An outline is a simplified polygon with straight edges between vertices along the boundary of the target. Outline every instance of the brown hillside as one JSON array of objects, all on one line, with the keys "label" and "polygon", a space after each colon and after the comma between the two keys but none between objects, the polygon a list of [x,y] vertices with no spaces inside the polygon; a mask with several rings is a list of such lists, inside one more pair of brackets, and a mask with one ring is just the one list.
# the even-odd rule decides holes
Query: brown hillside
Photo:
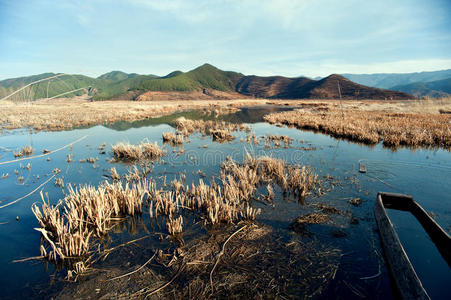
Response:
[{"label": "brown hillside", "polygon": [[317,81],[313,89],[309,91],[310,96],[308,98],[337,99],[340,97],[338,89],[338,85],[340,86],[341,94],[344,99],[412,99],[413,96],[402,92],[380,89],[361,85],[351,81],[340,75],[333,74],[319,81]]},{"label": "brown hillside", "polygon": [[244,99],[248,97],[235,92],[226,92],[215,90],[209,89],[205,89],[201,91],[175,92],[177,91],[168,92],[170,91],[149,91],[142,94],[136,97],[136,101],[153,101],[176,100],[205,100],[222,99],[226,100],[237,99]]},{"label": "brown hillside", "polygon": [[295,78],[290,78],[279,76],[266,77],[252,76],[245,76],[236,84],[236,92],[246,95],[261,98],[300,99],[306,98],[317,99],[339,99],[338,85],[340,85],[342,98],[347,99],[410,99],[414,97],[405,93],[369,87],[355,83],[339,75],[333,74],[321,80],[317,81],[303,77]]}]

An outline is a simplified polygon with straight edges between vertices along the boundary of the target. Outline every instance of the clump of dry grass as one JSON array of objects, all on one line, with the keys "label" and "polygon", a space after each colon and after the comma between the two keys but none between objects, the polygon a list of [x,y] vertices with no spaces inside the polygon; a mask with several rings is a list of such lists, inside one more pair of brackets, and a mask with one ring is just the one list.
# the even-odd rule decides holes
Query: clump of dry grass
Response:
[{"label": "clump of dry grass", "polygon": [[268,147],[270,142],[274,144],[276,148],[280,148],[281,147],[281,143],[283,143],[284,147],[284,148],[288,148],[292,143],[294,139],[286,135],[268,135],[265,137],[265,141]]},{"label": "clump of dry grass", "polygon": [[216,121],[192,120],[181,117],[176,120],[176,130],[185,136],[189,136],[191,134],[196,132],[200,133],[204,135],[211,135],[214,141],[222,142],[231,141],[235,138],[232,134],[232,132],[237,131],[243,131],[250,132],[250,127],[243,124],[238,124],[221,121]]},{"label": "clump of dry grass", "polygon": [[256,133],[249,133],[246,138],[245,141],[248,143],[252,143],[254,145],[258,145],[259,143],[259,141],[255,134]]},{"label": "clump of dry grass", "polygon": [[[222,165],[224,172],[221,177],[229,179],[227,183],[234,190],[239,191],[240,196],[249,199],[251,195],[255,192],[259,184],[275,182],[285,193],[289,192],[294,196],[298,196],[299,201],[302,203],[306,197],[312,193],[320,182],[317,177],[308,166],[294,166],[288,165],[282,160],[266,156],[260,157],[253,157],[248,154],[244,162],[240,165],[230,159],[225,161]],[[273,192],[272,187],[268,188],[268,196],[273,197]]]},{"label": "clump of dry grass", "polygon": [[360,206],[362,203],[362,199],[360,198],[354,198],[350,200],[349,199],[348,203],[354,206]]},{"label": "clump of dry grass", "polygon": [[32,146],[26,146],[22,148],[17,152],[12,151],[15,158],[19,158],[25,156],[29,156],[33,154],[34,152],[34,150]]},{"label": "clump of dry grass", "polygon": [[176,235],[182,233],[183,229],[183,217],[180,215],[179,217],[175,219],[171,219],[166,223],[167,227],[167,229],[170,235]]},{"label": "clump of dry grass", "polygon": [[56,187],[60,187],[63,188],[64,186],[64,182],[63,178],[57,178],[54,180],[54,184]]},{"label": "clump of dry grass", "polygon": [[144,142],[138,145],[132,145],[128,143],[119,143],[112,146],[113,153],[115,160],[128,160],[133,161],[143,159],[148,159],[153,160],[162,157],[165,153],[164,149],[160,148],[157,143]]},{"label": "clump of dry grass", "polygon": [[138,146],[129,144],[130,143],[118,143],[112,146],[112,147],[114,158],[118,160],[140,160],[142,157],[142,151],[139,145]]},{"label": "clump of dry grass", "polygon": [[329,217],[327,214],[315,213],[312,213],[308,214],[302,215],[297,218],[296,218],[295,222],[303,224],[320,224],[325,223],[329,221]]},{"label": "clump of dry grass", "polygon": [[323,213],[308,213],[310,214],[305,214],[298,217],[289,225],[290,229],[297,233],[301,234],[302,235],[311,236],[312,234],[308,229],[308,225],[315,224],[320,224],[327,223],[330,219],[328,215]]},{"label": "clump of dry grass", "polygon": [[72,186],[68,184],[68,195],[56,205],[50,205],[48,197],[46,202],[41,192],[42,204],[40,208],[37,204],[32,205],[32,210],[38,221],[40,228],[36,229],[41,233],[45,241],[41,247],[41,255],[52,261],[63,261],[69,258],[85,257],[90,251],[90,237],[102,237],[110,230],[112,221],[117,217],[130,216],[142,213],[142,204],[148,196],[149,183],[146,179],[131,185],[124,185],[119,182],[110,184],[106,182],[97,188],[88,185],[80,186],[74,190]]},{"label": "clump of dry grass", "polygon": [[117,171],[115,167],[111,167],[113,168],[110,168],[110,175],[112,180],[116,180],[116,181],[121,179],[121,178]]},{"label": "clump of dry grass", "polygon": [[231,141],[236,138],[227,130],[215,129],[217,130],[210,130],[210,134],[212,135],[214,141],[223,142]]},{"label": "clump of dry grass", "polygon": [[182,134],[175,134],[172,132],[163,132],[162,134],[163,142],[169,143],[172,145],[181,145],[184,143],[184,139]]},{"label": "clump of dry grass", "polygon": [[342,138],[369,144],[375,144],[382,140],[385,146],[396,147],[401,145],[417,147],[442,147],[447,149],[451,149],[451,116],[447,115],[431,114],[405,113],[394,113],[379,111],[369,111],[329,109],[328,111],[317,113],[306,111],[294,111],[275,113],[264,116],[264,120],[272,124],[280,123],[295,126],[299,128],[308,129],[329,134],[335,137]]}]

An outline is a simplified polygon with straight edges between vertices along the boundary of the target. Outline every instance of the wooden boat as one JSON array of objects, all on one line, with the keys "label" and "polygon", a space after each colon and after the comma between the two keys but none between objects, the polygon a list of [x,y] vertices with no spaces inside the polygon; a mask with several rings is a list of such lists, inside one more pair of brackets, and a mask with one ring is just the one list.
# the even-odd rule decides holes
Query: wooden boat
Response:
[{"label": "wooden boat", "polygon": [[378,193],[374,209],[375,216],[379,231],[386,260],[394,282],[402,299],[430,299],[415,271],[386,212],[386,208],[408,211],[414,215],[428,234],[447,263],[451,268],[451,238],[429,215],[411,196],[402,194],[384,193]]}]

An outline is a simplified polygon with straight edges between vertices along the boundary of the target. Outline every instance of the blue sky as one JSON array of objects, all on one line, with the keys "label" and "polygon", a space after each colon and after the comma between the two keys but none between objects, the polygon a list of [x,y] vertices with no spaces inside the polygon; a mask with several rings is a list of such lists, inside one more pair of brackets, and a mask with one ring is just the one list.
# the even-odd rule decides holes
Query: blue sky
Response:
[{"label": "blue sky", "polygon": [[164,75],[176,69],[187,71],[207,62],[226,70],[238,71],[245,74],[299,76],[323,76],[333,73],[364,73],[429,71],[451,68],[451,0],[396,0],[362,1],[348,0],[277,0],[273,1],[257,0],[169,0],[91,0],[87,1],[55,0],[0,0],[0,79],[49,72],[63,72],[96,76],[112,70],[149,74]]}]

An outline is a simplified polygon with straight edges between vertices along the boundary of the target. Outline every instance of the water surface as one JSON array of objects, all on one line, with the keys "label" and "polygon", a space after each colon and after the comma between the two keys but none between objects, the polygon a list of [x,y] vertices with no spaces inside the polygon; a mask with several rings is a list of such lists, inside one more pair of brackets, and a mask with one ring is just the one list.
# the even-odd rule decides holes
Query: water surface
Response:
[{"label": "water surface", "polygon": [[[33,132],[18,130],[0,136],[0,163],[14,159],[12,152],[26,145],[32,145],[38,155],[44,149],[54,150],[86,135],[85,139],[68,148],[45,157],[0,165],[0,174],[10,174],[7,178],[0,180],[0,207],[29,193],[53,175],[52,171],[57,168],[62,171],[56,176],[63,179],[65,183],[97,185],[106,179],[103,175],[113,166],[123,175],[131,165],[110,162],[112,157],[111,144],[124,141],[135,144],[145,140],[154,141],[166,148],[168,153],[162,162],[151,164],[153,179],[167,177],[168,182],[181,173],[186,174],[186,183],[197,182],[202,179],[197,171],[202,170],[206,176],[205,181],[219,174],[221,162],[228,156],[241,162],[247,152],[257,155],[267,155],[283,159],[292,164],[310,165],[321,177],[333,178],[325,181],[325,189],[332,189],[318,199],[310,197],[303,206],[279,197],[276,207],[253,203],[264,210],[256,221],[274,227],[282,236],[289,237],[296,234],[289,229],[289,225],[297,216],[316,210],[312,203],[325,203],[339,209],[341,213],[334,217],[334,225],[314,225],[309,228],[321,245],[340,250],[341,256],[336,275],[322,296],[346,299],[364,297],[388,299],[393,297],[373,214],[374,201],[378,191],[408,193],[429,212],[433,212],[438,223],[449,232],[451,228],[451,185],[449,180],[451,173],[451,153],[443,150],[417,150],[401,149],[394,151],[379,145],[371,147],[332,138],[326,135],[284,127],[278,127],[262,122],[262,115],[279,109],[272,106],[268,108],[245,108],[237,113],[219,116],[224,121],[249,123],[252,132],[261,137],[269,134],[288,135],[295,140],[290,148],[266,149],[264,143],[255,145],[240,141],[246,138],[246,132],[235,132],[236,139],[230,143],[219,144],[199,134],[193,134],[183,146],[184,152],[181,156],[171,146],[162,144],[161,132],[173,131],[174,120],[181,116],[197,119],[214,119],[216,116],[199,112],[186,112],[160,118],[134,122],[120,122],[106,126],[98,126],[58,132]],[[41,201],[39,191],[24,199],[0,210],[0,272],[8,275],[0,277],[1,298],[44,298],[55,293],[66,284],[61,280],[65,270],[56,270],[54,266],[38,261],[11,263],[16,259],[39,256],[40,234],[33,230],[38,224],[30,209],[33,203]],[[427,242],[427,235],[407,217],[396,212],[390,214],[410,257],[432,298],[442,298],[451,282],[450,269],[442,264],[437,270],[429,266],[434,263],[440,264],[440,256]],[[64,190],[54,185],[52,180],[41,189],[54,204],[64,197]],[[131,232],[126,230],[112,234],[113,243],[120,243],[144,234],[137,229]],[[362,206],[354,207],[347,201],[358,197],[363,200]],[[358,172],[359,160],[367,165],[368,172],[364,175]],[[91,157],[95,158],[95,164],[80,161]],[[101,154],[98,148],[104,142],[106,154]],[[335,237],[332,233],[338,230],[343,233],[343,237]],[[350,224],[351,218],[357,218],[359,224]],[[148,225],[149,221],[147,214],[142,221]],[[72,154],[72,163],[67,163],[67,157]]]}]

